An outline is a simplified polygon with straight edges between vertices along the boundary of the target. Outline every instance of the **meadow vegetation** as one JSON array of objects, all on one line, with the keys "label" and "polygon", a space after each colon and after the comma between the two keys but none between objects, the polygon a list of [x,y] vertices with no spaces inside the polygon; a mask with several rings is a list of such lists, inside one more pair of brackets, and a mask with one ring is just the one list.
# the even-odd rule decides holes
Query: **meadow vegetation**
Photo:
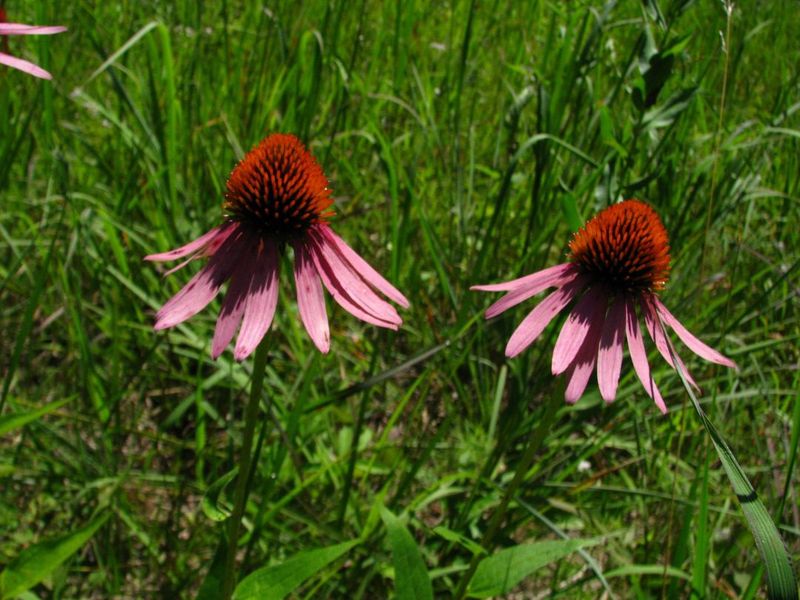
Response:
[{"label": "meadow vegetation", "polygon": [[[236,363],[230,351],[212,362],[209,346],[220,301],[174,330],[153,332],[153,314],[199,268],[196,264],[168,277],[142,257],[182,245],[219,223],[226,178],[238,160],[270,132],[292,132],[304,140],[324,168],[335,193],[336,231],[412,301],[399,332],[380,330],[355,319],[329,301],[331,352],[320,355],[298,320],[289,257],[283,263],[281,296],[269,343],[264,385],[271,411],[257,426],[257,453],[239,553],[242,575],[313,549],[337,547],[293,592],[297,598],[410,598],[402,564],[423,565],[435,597],[451,597],[550,397],[563,391],[549,367],[558,321],[529,350],[509,361],[502,350],[531,301],[487,323],[482,313],[494,298],[468,290],[470,285],[507,280],[563,261],[571,232],[599,210],[622,198],[640,198],[657,209],[670,235],[673,271],[661,298],[690,330],[738,363],[738,372],[683,354],[702,390],[700,402],[732,448],[796,560],[800,551],[800,512],[796,460],[800,428],[798,318],[800,243],[800,89],[796,6],[788,2],[737,1],[729,17],[722,3],[680,0],[560,1],[209,1],[27,2],[6,1],[9,21],[67,25],[60,36],[8,40],[15,54],[35,61],[54,75],[52,83],[2,68],[0,87],[0,564],[8,565],[38,541],[66,539],[76,542],[45,570],[28,598],[213,597],[252,362]],[[759,554],[713,447],[675,371],[655,358],[651,363],[670,412],[662,417],[626,362],[616,403],[605,405],[593,381],[577,406],[561,405],[497,537],[497,548],[569,538],[587,541],[506,589],[486,589],[506,597],[760,597],[765,593]]]}]

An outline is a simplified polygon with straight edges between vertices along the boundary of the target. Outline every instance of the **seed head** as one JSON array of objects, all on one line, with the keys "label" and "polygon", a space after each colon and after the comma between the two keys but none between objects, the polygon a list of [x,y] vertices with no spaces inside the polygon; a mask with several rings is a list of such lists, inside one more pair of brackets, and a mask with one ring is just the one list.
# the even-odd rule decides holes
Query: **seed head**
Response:
[{"label": "seed head", "polygon": [[288,134],[271,134],[246,155],[233,170],[227,182],[224,209],[230,218],[254,225],[265,232],[280,237],[292,238],[302,234],[312,225],[325,219],[333,213],[327,210],[333,202],[327,180],[320,165],[295,136]]},{"label": "seed head", "polygon": [[648,205],[637,200],[626,200],[600,212],[575,234],[569,244],[571,254],[570,259],[582,272],[590,276],[598,283],[604,284],[614,293],[622,294],[649,291],[653,292],[663,289],[668,278],[670,263],[668,235],[657,213]]}]

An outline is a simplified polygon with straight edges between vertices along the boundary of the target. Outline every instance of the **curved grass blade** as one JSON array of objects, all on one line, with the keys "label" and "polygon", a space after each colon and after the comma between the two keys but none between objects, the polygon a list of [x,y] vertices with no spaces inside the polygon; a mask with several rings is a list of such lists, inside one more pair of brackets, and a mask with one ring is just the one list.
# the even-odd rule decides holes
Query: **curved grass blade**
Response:
[{"label": "curved grass blade", "polygon": [[694,407],[711,439],[741,507],[753,536],[766,573],[769,600],[798,600],[798,587],[791,559],[776,526],[726,441],[706,415],[687,380],[670,342],[669,347],[677,371]]}]

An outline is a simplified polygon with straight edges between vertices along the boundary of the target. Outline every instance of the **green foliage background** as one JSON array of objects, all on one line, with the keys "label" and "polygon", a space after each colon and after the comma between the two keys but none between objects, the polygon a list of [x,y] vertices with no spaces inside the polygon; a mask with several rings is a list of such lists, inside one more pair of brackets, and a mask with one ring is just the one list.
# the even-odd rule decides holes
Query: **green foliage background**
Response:
[{"label": "green foliage background", "polygon": [[[363,538],[361,543],[307,582],[297,597],[383,598],[392,595],[394,572],[379,505],[402,517],[423,552],[437,598],[454,588],[548,395],[557,387],[548,367],[556,327],[514,361],[503,358],[504,343],[532,301],[487,324],[481,316],[491,297],[468,291],[470,285],[507,279],[562,261],[571,230],[617,198],[639,197],[657,207],[671,236],[673,270],[663,300],[690,330],[740,363],[735,373],[682,354],[703,390],[702,402],[745,468],[796,559],[800,550],[800,508],[794,464],[798,437],[800,132],[796,5],[789,2],[737,1],[729,23],[721,2],[371,1],[244,2],[228,1],[9,2],[9,21],[68,25],[58,37],[9,37],[10,53],[34,60],[55,74],[52,84],[3,68],[0,75],[0,335],[3,415],[33,411],[53,401],[65,403],[0,436],[0,563],[7,564],[32,542],[78,530],[102,510],[112,514],[85,547],[35,588],[40,597],[191,597],[200,587],[221,534],[219,497],[203,494],[233,467],[251,363],[208,357],[217,304],[171,332],[153,333],[152,313],[197,270],[196,264],[166,279],[141,257],[178,246],[218,223],[226,176],[243,153],[272,131],[294,132],[307,142],[326,170],[336,196],[335,230],[410,297],[400,333],[377,331],[328,302],[333,337],[331,354],[320,356],[299,324],[287,258],[265,382],[274,406],[264,428],[242,555],[247,572],[305,550]],[[662,418],[626,365],[616,403],[605,406],[593,383],[577,407],[564,407],[501,534],[501,546],[568,535],[604,541],[544,569],[515,588],[526,598],[552,593],[593,599],[607,586],[621,597],[752,597],[759,592],[758,555],[730,488],[675,372],[650,355],[671,413]]]}]

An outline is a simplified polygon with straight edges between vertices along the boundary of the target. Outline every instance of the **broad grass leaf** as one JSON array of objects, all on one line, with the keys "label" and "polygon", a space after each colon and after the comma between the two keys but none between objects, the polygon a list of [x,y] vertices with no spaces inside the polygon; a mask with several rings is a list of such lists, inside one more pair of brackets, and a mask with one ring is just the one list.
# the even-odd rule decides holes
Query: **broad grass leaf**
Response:
[{"label": "broad grass leaf", "polygon": [[433,600],[433,592],[429,574],[421,553],[415,541],[398,517],[383,506],[381,516],[387,528],[389,542],[391,549],[395,575],[395,583],[396,599],[401,600]]},{"label": "broad grass leaf", "polygon": [[5,599],[15,597],[43,580],[59,566],[82,547],[106,521],[110,513],[100,513],[85,526],[75,531],[59,537],[34,544],[23,551],[13,560],[7,566],[0,576],[0,598]]},{"label": "broad grass leaf", "polygon": [[25,425],[40,418],[40,417],[57,409],[69,402],[69,399],[64,399],[56,401],[34,410],[26,412],[18,412],[5,415],[0,418],[0,436]]},{"label": "broad grass leaf", "polygon": [[294,555],[281,564],[268,566],[257,570],[243,579],[236,588],[233,596],[234,600],[280,600],[284,598],[309,578],[316,574],[332,562],[346,553],[361,541],[353,540],[344,543],[319,549],[304,551]]},{"label": "broad grass leaf", "polygon": [[502,550],[480,562],[469,586],[468,593],[469,597],[484,598],[505,594],[514,588],[521,581],[541,567],[561,559],[584,547],[595,545],[601,540],[589,539],[573,539],[569,540],[546,541],[520,545]]}]

